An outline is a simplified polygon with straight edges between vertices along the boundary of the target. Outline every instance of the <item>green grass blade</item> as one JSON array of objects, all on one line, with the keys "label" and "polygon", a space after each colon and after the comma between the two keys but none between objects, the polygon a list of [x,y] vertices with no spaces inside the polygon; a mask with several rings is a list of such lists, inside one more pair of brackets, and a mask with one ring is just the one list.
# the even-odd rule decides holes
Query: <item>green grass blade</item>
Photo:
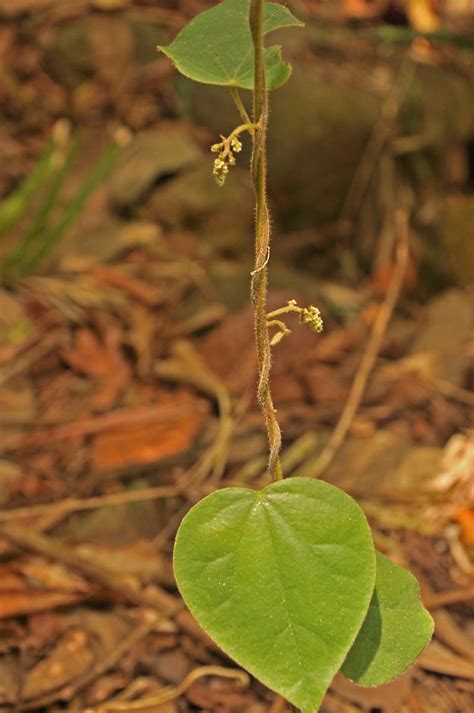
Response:
[{"label": "green grass blade", "polygon": [[52,160],[55,147],[53,141],[50,140],[35,166],[27,178],[25,178],[19,186],[0,203],[0,238],[4,236],[7,232],[25,213],[33,197],[48,177],[52,169],[53,162]]},{"label": "green grass blade", "polygon": [[51,252],[78,216],[90,196],[102,182],[109,172],[121,148],[119,144],[114,142],[107,147],[81,186],[79,190],[67,207],[58,221],[49,231],[45,233],[37,250],[24,261],[18,273],[18,277],[24,277],[32,273]]},{"label": "green grass blade", "polygon": [[60,190],[69,171],[74,161],[77,156],[80,144],[78,136],[72,141],[62,162],[53,176],[48,191],[42,204],[29,227],[24,231],[17,244],[7,256],[2,267],[1,274],[2,283],[15,280],[15,268],[21,265],[24,259],[27,258],[31,248],[37,243],[41,241],[41,233],[45,230],[49,216],[57,201]]}]

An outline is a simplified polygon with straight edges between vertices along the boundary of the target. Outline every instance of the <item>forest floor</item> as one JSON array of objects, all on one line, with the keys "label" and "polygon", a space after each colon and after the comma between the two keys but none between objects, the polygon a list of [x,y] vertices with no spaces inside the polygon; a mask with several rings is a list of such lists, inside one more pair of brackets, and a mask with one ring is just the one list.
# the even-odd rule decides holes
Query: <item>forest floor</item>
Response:
[{"label": "forest floor", "polygon": [[[199,628],[177,594],[172,571],[173,535],[185,513],[200,497],[225,484],[258,487],[267,482],[265,430],[255,397],[256,367],[248,289],[251,257],[212,251],[191,225],[156,220],[161,189],[170,193],[168,177],[199,158],[209,138],[205,131],[169,117],[176,101],[167,63],[161,59],[125,72],[131,39],[108,6],[130,10],[137,28],[153,22],[175,30],[199,8],[199,3],[51,3],[44,0],[6,0],[0,24],[0,52],[3,62],[0,189],[5,195],[28,174],[61,116],[70,116],[83,130],[84,149],[65,183],[63,206],[70,203],[98,146],[105,144],[103,125],[125,124],[136,137],[124,150],[107,181],[92,196],[49,262],[25,278],[12,280],[0,292],[0,711],[87,711],[101,713],[130,709],[156,712],[286,713],[286,702],[240,671]],[[284,437],[283,464],[285,475],[319,474],[354,495],[368,516],[378,547],[418,576],[424,601],[436,621],[436,635],[415,666],[391,685],[365,690],[337,677],[323,702],[322,713],[473,713],[474,695],[474,286],[449,284],[417,294],[415,275],[397,282],[397,264],[410,258],[401,249],[396,266],[366,279],[357,287],[330,277],[318,280],[293,263],[291,243],[275,260],[269,310],[295,299],[316,304],[325,318],[324,334],[315,335],[292,321],[292,333],[274,348],[272,386]],[[51,62],[60,62],[61,41],[73,44],[75,26],[87,17],[91,54],[50,70]],[[331,434],[345,411],[349,421],[336,448]],[[26,229],[33,218],[27,210],[19,228]],[[175,147],[163,158],[163,137]],[[110,17],[113,42],[103,42]],[[70,79],[74,70],[87,79]]]}]

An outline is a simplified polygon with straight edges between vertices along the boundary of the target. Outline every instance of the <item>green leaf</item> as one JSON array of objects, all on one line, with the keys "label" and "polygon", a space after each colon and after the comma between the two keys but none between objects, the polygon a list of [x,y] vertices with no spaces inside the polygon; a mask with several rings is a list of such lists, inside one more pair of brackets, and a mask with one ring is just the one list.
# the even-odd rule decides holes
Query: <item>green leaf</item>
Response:
[{"label": "green leaf", "polygon": [[[254,49],[248,22],[249,0],[224,0],[214,7],[201,13],[185,26],[170,45],[158,48],[170,58],[182,74],[198,82],[250,89],[254,86]],[[291,67],[281,59],[281,47],[273,46],[265,50],[265,64],[267,88],[272,89],[282,85],[291,75]],[[264,6],[264,34],[281,28],[302,25],[285,6],[275,3],[266,2]]]},{"label": "green leaf", "polygon": [[289,478],[272,484],[260,491],[240,488],[229,488],[212,493],[192,508],[180,526],[175,543],[174,566],[177,583],[184,600],[199,623],[225,652],[269,687],[281,694],[305,713],[316,712],[330,682],[340,667],[364,620],[372,595],[375,578],[375,555],[370,531],[364,515],[353,499],[332,485],[311,478]]},{"label": "green leaf", "polygon": [[434,626],[432,618],[421,602],[418,582],[413,575],[378,552],[376,560],[377,568],[375,588],[366,618],[356,639],[342,667],[342,671],[349,679],[361,685],[372,686],[384,684],[403,673],[416,659],[431,638]]}]

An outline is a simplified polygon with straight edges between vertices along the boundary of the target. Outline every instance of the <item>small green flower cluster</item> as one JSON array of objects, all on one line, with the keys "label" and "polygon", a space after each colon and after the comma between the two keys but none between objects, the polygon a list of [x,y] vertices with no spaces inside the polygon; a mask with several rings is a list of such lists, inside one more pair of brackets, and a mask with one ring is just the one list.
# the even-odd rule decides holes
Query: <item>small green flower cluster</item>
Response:
[{"label": "small green flower cluster", "polygon": [[310,305],[310,306],[303,308],[300,313],[299,318],[300,323],[308,326],[313,332],[317,333],[321,333],[323,330],[323,320],[321,316],[320,311],[316,306]]},{"label": "small green flower cluster", "polygon": [[222,142],[211,145],[211,152],[219,154],[214,163],[213,174],[218,185],[222,187],[229,170],[229,166],[234,166],[236,163],[235,153],[239,153],[242,148],[242,142],[235,136],[231,136],[227,138],[221,136]]}]

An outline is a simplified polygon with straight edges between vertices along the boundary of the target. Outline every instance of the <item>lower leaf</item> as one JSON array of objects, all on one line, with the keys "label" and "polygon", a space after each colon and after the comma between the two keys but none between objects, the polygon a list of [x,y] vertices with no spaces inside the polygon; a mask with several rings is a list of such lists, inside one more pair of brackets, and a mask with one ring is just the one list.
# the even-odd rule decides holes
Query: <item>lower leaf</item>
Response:
[{"label": "lower leaf", "polygon": [[384,684],[403,673],[416,659],[432,637],[434,626],[432,618],[422,604],[418,582],[412,574],[383,555],[376,552],[376,565],[377,569],[374,593],[364,622],[358,635],[346,658],[341,670],[351,680],[359,685],[372,686]]},{"label": "lower leaf", "polygon": [[375,554],[370,531],[363,513],[353,499],[332,485],[310,478],[292,478],[274,483],[260,491],[241,488],[228,488],[211,494],[194,506],[184,519],[177,534],[174,555],[175,577],[185,602],[203,628],[225,652],[269,687],[281,694],[305,713],[315,713],[330,683],[339,669],[363,622],[371,599],[375,580]]}]

